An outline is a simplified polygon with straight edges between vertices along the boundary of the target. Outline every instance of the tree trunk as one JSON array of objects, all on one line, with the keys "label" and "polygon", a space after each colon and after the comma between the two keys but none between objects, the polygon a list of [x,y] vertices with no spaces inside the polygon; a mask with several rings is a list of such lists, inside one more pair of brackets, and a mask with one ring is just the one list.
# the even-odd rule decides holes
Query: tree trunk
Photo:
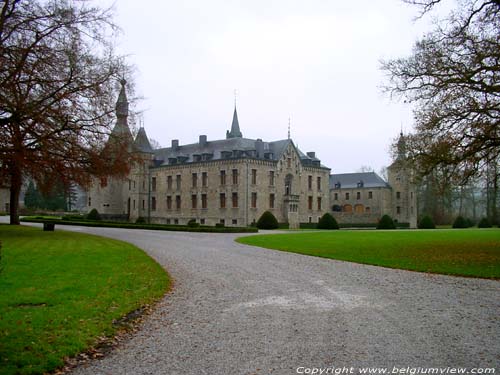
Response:
[{"label": "tree trunk", "polygon": [[10,184],[10,225],[20,225],[18,210],[19,204],[19,200],[20,192],[22,184],[22,176],[21,171],[14,162],[10,167],[10,175],[11,179]]}]

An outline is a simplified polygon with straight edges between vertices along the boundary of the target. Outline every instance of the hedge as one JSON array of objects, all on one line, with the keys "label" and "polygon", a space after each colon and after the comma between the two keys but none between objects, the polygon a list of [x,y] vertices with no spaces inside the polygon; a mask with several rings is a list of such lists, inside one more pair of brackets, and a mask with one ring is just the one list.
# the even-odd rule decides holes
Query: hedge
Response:
[{"label": "hedge", "polygon": [[254,233],[258,232],[258,228],[242,227],[212,227],[208,226],[192,227],[177,225],[147,224],[137,224],[120,222],[100,221],[74,221],[57,219],[37,218],[24,218],[20,221],[27,222],[40,223],[49,222],[62,225],[73,225],[91,227],[106,227],[132,229],[146,229],[155,230],[172,231],[195,232],[229,233]]}]

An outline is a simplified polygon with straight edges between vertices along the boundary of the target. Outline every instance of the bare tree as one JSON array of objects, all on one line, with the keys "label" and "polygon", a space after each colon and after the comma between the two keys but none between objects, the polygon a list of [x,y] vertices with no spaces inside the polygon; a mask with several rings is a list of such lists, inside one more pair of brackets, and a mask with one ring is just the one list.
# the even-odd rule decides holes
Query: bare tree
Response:
[{"label": "bare tree", "polygon": [[129,155],[124,140],[116,138],[113,142],[105,142],[110,133],[116,80],[125,74],[127,70],[122,58],[116,56],[113,50],[113,36],[117,29],[113,23],[110,10],[90,6],[84,0],[3,0],[0,12],[0,109],[0,180],[5,180],[10,188],[11,224],[18,224],[18,200],[23,177],[32,177],[42,189],[57,179],[68,187],[72,181],[82,185],[89,184],[91,174],[127,173]]},{"label": "bare tree", "polygon": [[[412,56],[382,62],[382,68],[388,75],[388,83],[385,88],[392,96],[401,97],[415,104],[415,132],[407,137],[409,156],[420,175],[428,175],[437,169],[449,171],[449,175],[463,183],[492,169],[492,164],[497,165],[500,153],[500,1],[486,0],[481,1],[463,0],[459,8],[446,19],[437,24],[435,29],[415,44]],[[432,10],[440,0],[407,0],[406,2],[419,6],[422,15]],[[494,177],[498,182],[499,177],[498,173]]]}]

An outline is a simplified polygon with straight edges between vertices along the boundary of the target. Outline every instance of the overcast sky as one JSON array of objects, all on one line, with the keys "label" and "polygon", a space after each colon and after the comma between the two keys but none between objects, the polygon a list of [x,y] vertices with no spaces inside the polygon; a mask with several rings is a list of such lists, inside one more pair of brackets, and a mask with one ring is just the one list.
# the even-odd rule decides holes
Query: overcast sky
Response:
[{"label": "overcast sky", "polygon": [[384,74],[380,69],[380,60],[408,55],[418,37],[430,29],[430,19],[414,21],[418,10],[397,0],[367,0],[349,1],[327,0],[208,0],[157,1],[117,0],[114,5],[116,22],[123,30],[118,42],[118,52],[129,55],[129,61],[137,67],[135,79],[137,93],[145,98],[135,108],[143,111],[144,126],[148,135],[165,147],[175,138],[182,144],[197,142],[199,134],[206,134],[209,140],[225,138],[226,130],[230,128],[234,105],[234,90],[238,89],[237,108],[241,130],[244,137],[272,141],[287,138],[288,118],[291,122],[291,137],[303,152],[313,151],[333,173],[355,172],[363,165],[372,167],[377,171],[390,163],[389,145],[403,125],[405,131],[412,130],[411,112],[406,104],[393,101],[381,92],[380,86],[384,83]]}]

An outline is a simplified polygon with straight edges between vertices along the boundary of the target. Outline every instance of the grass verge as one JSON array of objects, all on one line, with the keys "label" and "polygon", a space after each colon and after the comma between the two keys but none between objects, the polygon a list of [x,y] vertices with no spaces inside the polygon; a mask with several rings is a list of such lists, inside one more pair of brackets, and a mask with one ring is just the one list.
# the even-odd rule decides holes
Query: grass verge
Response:
[{"label": "grass verge", "polygon": [[322,231],[287,234],[281,234],[261,235],[237,238],[237,242],[261,247],[327,258],[401,269],[444,274],[488,278],[500,278],[500,229],[471,229],[455,230],[395,231]]},{"label": "grass verge", "polygon": [[36,374],[54,370],[64,364],[64,358],[73,356],[93,346],[105,336],[112,336],[119,328],[113,322],[131,312],[160,298],[168,288],[169,279],[164,270],[141,250],[130,244],[115,240],[85,234],[61,231],[44,232],[40,229],[18,226],[0,225],[0,238],[2,242],[2,255],[0,277],[0,374]]}]

